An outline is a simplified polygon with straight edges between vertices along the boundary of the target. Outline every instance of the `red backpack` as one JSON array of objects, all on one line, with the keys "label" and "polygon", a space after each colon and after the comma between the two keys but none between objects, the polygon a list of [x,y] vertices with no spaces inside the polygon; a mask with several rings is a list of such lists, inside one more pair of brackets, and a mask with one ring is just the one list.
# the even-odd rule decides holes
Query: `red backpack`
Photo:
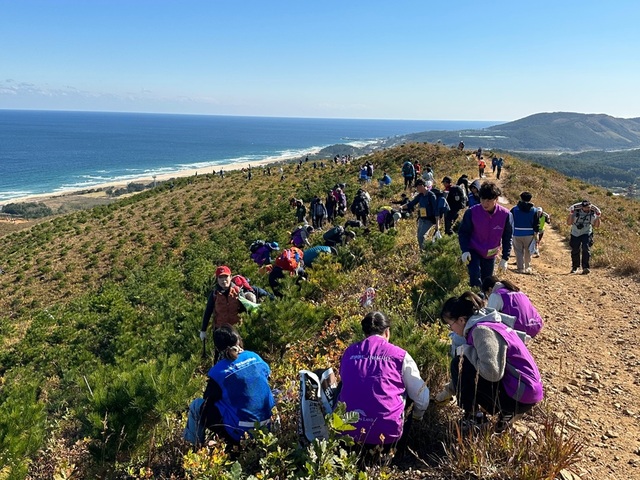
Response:
[{"label": "red backpack", "polygon": [[244,291],[253,292],[253,288],[251,286],[249,282],[244,276],[240,275],[236,275],[232,277],[231,282],[242,290]]},{"label": "red backpack", "polygon": [[275,261],[275,265],[281,268],[286,271],[294,271],[302,264],[303,254],[302,250],[296,247],[291,247],[286,249],[277,257]]}]

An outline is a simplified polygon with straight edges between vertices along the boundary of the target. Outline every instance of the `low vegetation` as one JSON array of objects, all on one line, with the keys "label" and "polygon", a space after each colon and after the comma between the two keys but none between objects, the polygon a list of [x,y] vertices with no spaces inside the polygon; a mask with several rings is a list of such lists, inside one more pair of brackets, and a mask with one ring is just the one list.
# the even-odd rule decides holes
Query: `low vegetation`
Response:
[{"label": "low vegetation", "polygon": [[[335,431],[328,440],[305,445],[298,442],[298,370],[338,366],[345,345],[361,338],[359,322],[364,313],[357,300],[368,286],[376,288],[375,308],[387,313],[393,322],[393,342],[410,351],[431,389],[437,391],[447,375],[448,332],[435,320],[443,300],[466,289],[466,278],[455,238],[448,237],[431,244],[422,256],[418,252],[412,220],[402,221],[397,232],[357,231],[358,237],[335,258],[318,260],[303,286],[286,285],[284,299],[264,302],[260,310],[245,315],[241,329],[247,348],[257,351],[271,364],[273,387],[279,391],[279,430],[259,433],[236,451],[227,451],[215,439],[198,451],[181,439],[188,403],[202,392],[211,352],[203,358],[198,331],[216,265],[224,263],[262,287],[268,283],[249,259],[248,246],[257,237],[285,244],[295,223],[288,199],[293,196],[309,202],[315,194],[324,196],[335,183],[347,182],[346,193],[351,200],[357,189],[358,164],[336,167],[328,158],[324,169],[305,164],[299,174],[293,165],[286,165],[285,181],[256,169],[250,182],[239,172],[229,172],[224,179],[209,175],[180,179],[107,205],[54,218],[1,237],[0,282],[0,478],[303,478],[326,479],[349,478],[553,478],[576,461],[581,445],[541,406],[526,431],[510,430],[498,439],[472,440],[455,430],[456,408],[431,406],[422,422],[412,427],[410,448],[413,453],[391,463],[383,459],[365,471],[357,469],[357,451],[345,444],[338,432],[348,420],[341,414],[328,418]],[[603,225],[595,246],[594,265],[632,276],[640,272],[639,219],[634,202],[507,155],[506,195],[514,199],[521,190],[530,190],[563,233],[567,206],[587,196],[603,209]],[[386,169],[394,178],[394,183],[382,191],[374,184],[367,185],[374,209],[401,195],[400,164],[409,157],[431,164],[438,176],[475,175],[475,162],[462,153],[439,145],[414,143],[370,154],[378,177]],[[321,243],[319,234],[311,242]]]}]

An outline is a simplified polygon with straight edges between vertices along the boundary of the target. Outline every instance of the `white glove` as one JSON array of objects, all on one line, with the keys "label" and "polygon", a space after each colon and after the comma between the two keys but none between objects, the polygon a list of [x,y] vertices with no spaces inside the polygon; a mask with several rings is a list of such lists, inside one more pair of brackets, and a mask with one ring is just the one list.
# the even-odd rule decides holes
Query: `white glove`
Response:
[{"label": "white glove", "polygon": [[466,344],[462,345],[459,345],[456,349],[456,356],[463,356],[466,350]]},{"label": "white glove", "polygon": [[207,332],[205,331],[200,331],[200,339],[204,342],[207,337]]},{"label": "white glove", "polygon": [[471,255],[470,252],[463,252],[461,258],[462,262],[466,264],[470,263],[471,259]]},{"label": "white glove", "polygon": [[440,392],[436,395],[435,400],[436,404],[442,404],[451,401],[453,397],[453,393],[447,388],[446,388]]},{"label": "white glove", "polygon": [[498,272],[501,273],[505,273],[507,270],[507,260],[503,258],[502,260],[501,258],[498,268]]}]

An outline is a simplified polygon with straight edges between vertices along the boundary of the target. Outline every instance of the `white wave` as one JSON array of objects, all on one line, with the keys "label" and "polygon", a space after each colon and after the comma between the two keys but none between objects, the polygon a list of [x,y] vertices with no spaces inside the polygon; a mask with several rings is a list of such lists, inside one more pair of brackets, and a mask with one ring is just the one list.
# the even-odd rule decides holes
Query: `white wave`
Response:
[{"label": "white wave", "polygon": [[34,194],[34,192],[26,190],[17,190],[13,191],[0,191],[0,201],[10,200],[13,199],[25,197],[29,196]]}]

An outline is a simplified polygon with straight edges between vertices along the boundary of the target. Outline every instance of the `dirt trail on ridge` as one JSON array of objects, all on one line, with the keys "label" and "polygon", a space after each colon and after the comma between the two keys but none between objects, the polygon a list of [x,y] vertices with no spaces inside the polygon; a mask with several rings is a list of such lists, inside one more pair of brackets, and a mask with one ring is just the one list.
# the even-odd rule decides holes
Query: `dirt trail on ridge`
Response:
[{"label": "dirt trail on ridge", "polygon": [[[516,274],[515,257],[513,253],[505,277],[513,282],[528,295],[545,320],[544,329],[530,345],[544,380],[547,406],[551,406],[566,423],[568,431],[575,433],[585,442],[581,460],[574,469],[581,479],[640,479],[640,351],[637,346],[640,321],[640,285],[630,278],[621,277],[606,269],[592,269],[589,275],[570,274],[571,264],[568,242],[557,232],[547,225],[540,250],[541,257],[532,259],[533,274]],[[566,218],[552,218],[553,223],[565,222]],[[595,242],[601,241],[596,230]]]}]

